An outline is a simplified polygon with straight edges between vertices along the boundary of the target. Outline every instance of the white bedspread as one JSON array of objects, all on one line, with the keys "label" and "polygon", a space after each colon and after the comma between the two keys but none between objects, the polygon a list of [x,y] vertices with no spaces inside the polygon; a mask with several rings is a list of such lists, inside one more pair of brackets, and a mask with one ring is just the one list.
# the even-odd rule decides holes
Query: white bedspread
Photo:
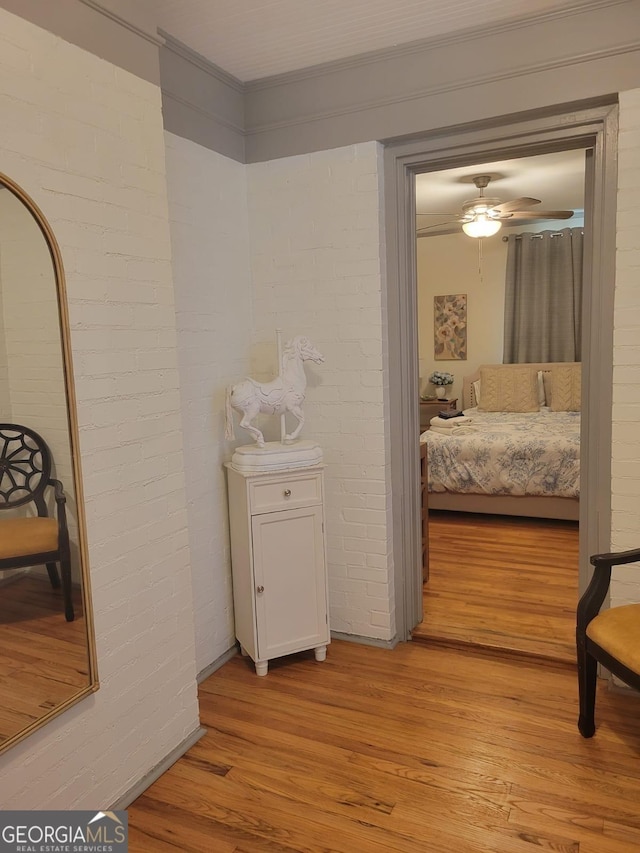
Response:
[{"label": "white bedspread", "polygon": [[431,430],[424,432],[420,438],[428,445],[428,491],[435,492],[572,497],[579,497],[580,412],[552,412],[545,406],[537,413],[506,413],[482,412],[475,408],[464,411],[474,419],[464,430],[447,434]]}]

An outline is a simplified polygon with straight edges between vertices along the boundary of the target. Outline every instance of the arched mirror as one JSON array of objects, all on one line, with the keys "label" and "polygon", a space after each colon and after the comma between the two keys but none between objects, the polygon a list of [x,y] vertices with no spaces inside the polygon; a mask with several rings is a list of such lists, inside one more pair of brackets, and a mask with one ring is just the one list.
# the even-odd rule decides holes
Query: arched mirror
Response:
[{"label": "arched mirror", "polygon": [[98,688],[89,580],[65,287],[60,252],[50,228],[34,202],[10,179],[0,173],[0,751],[5,750]]}]

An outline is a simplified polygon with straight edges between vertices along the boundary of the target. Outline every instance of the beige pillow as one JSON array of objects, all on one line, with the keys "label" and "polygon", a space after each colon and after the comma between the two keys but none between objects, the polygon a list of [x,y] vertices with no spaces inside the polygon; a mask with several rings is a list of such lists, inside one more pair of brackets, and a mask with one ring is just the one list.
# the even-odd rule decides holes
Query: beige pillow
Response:
[{"label": "beige pillow", "polygon": [[480,409],[486,411],[525,412],[539,411],[537,372],[527,366],[522,368],[481,368],[480,375],[482,398]]},{"label": "beige pillow", "polygon": [[556,412],[565,411],[581,411],[581,363],[570,363],[566,365],[554,366],[551,371],[551,388],[552,392],[551,403],[551,409]]},{"label": "beige pillow", "polygon": [[545,398],[545,402],[546,406],[551,407],[552,394],[551,379],[551,373],[550,369],[545,371],[542,371],[543,383]]}]

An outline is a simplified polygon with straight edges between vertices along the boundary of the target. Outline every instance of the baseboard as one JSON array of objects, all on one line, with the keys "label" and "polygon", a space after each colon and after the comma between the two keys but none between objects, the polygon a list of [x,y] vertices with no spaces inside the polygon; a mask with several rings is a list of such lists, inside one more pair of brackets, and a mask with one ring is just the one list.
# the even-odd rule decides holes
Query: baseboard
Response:
[{"label": "baseboard", "polygon": [[238,654],[238,646],[235,644],[197,674],[197,683],[200,684],[231,659]]},{"label": "baseboard", "polygon": [[109,809],[114,811],[126,809],[197,742],[206,734],[206,729],[199,726],[176,747],[172,750],[153,768],[123,794]]},{"label": "baseboard", "polygon": [[400,640],[396,637],[390,640],[385,640],[358,635],[344,633],[331,631],[331,639],[341,640],[358,644],[367,645],[380,648],[389,649],[394,649]]}]

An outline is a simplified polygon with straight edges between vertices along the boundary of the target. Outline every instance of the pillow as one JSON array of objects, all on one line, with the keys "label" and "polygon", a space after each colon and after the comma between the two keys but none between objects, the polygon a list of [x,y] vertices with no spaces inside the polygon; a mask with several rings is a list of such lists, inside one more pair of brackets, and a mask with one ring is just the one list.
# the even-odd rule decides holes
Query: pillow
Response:
[{"label": "pillow", "polygon": [[544,392],[545,396],[545,402],[548,407],[551,407],[552,403],[551,373],[550,369],[542,372]]},{"label": "pillow", "polygon": [[538,403],[540,407],[544,406],[546,398],[542,371],[537,371],[537,383]]},{"label": "pillow", "polygon": [[551,371],[551,385],[552,391],[551,410],[556,412],[565,411],[580,411],[581,407],[581,363],[569,363],[566,365],[554,366]]},{"label": "pillow", "polygon": [[475,405],[480,407],[480,394],[481,384],[480,380],[475,380],[477,381],[472,382],[473,391],[475,398]]},{"label": "pillow", "polygon": [[539,411],[540,406],[538,400],[538,382],[536,372],[528,367],[502,369],[498,368],[481,368],[480,377],[482,392],[482,403],[479,408],[485,411],[528,412]]}]

